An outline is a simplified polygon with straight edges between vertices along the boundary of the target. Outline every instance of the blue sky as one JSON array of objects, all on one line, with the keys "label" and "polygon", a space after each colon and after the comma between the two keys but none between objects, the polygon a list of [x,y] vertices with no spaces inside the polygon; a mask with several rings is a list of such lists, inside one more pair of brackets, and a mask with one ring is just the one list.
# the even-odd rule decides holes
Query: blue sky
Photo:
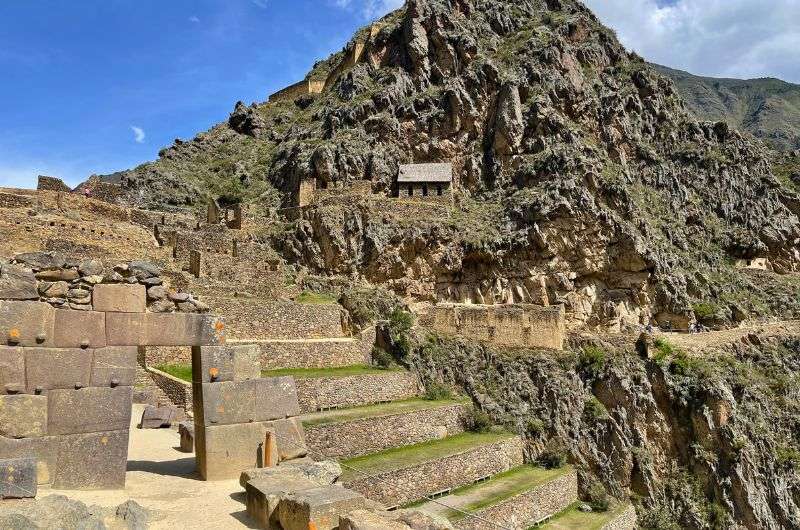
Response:
[{"label": "blue sky", "polygon": [[[236,101],[264,101],[269,93],[302,78],[315,61],[341,48],[356,29],[401,4],[402,0],[82,0],[4,0],[0,12],[0,185],[32,187],[38,174],[58,175],[74,185],[93,173],[110,173],[156,158],[159,150],[177,138],[187,139],[227,118]],[[796,0],[584,0],[620,34],[622,41],[651,60],[709,75],[754,76],[771,75],[800,83],[800,67],[794,57],[800,46],[800,2]]]}]

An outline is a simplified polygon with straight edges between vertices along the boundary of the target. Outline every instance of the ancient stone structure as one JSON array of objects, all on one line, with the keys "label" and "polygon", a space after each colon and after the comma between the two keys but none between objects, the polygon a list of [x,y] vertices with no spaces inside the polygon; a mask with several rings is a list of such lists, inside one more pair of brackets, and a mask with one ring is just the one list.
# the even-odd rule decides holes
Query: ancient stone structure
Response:
[{"label": "ancient stone structure", "polygon": [[453,179],[453,169],[451,163],[430,163],[424,164],[401,165],[398,172],[396,192],[398,197],[450,197]]},{"label": "ancient stone structure", "polygon": [[438,304],[420,321],[437,331],[449,335],[456,335],[471,339],[483,341],[497,346],[510,347],[529,347],[563,349],[565,329],[565,317],[563,305],[546,307],[530,305],[482,306],[478,305]]},{"label": "ancient stone structure", "polygon": [[301,410],[305,413],[331,409],[351,407],[367,404],[394,401],[411,398],[418,395],[420,391],[420,384],[416,376],[408,372],[400,371],[387,371],[386,373],[370,375],[356,375],[343,377],[297,378],[296,383],[298,390]]},{"label": "ancient stone structure", "polygon": [[195,441],[198,471],[205,480],[219,480],[239,477],[242,470],[255,467],[269,467],[283,461],[305,456],[307,452],[302,424],[296,418],[300,413],[294,379],[290,377],[260,378],[261,368],[257,351],[249,345],[238,346],[194,347],[192,351],[194,416],[195,420]]},{"label": "ancient stone structure", "polygon": [[70,187],[65,184],[60,178],[48,176],[40,176],[38,177],[37,190],[43,190],[61,192],[66,192],[68,193],[72,191]]},{"label": "ancient stone structure", "polygon": [[[144,287],[136,284],[99,285],[93,288],[94,310],[55,309],[46,302],[9,300],[0,301],[0,335],[4,345],[0,347],[0,470],[35,470],[34,476],[20,477],[18,483],[49,484],[61,489],[91,489],[122,488],[125,482],[132,393],[136,372],[138,345],[215,345],[225,342],[224,323],[215,316],[183,313],[163,314],[145,312]],[[27,496],[36,496],[34,489]]]}]

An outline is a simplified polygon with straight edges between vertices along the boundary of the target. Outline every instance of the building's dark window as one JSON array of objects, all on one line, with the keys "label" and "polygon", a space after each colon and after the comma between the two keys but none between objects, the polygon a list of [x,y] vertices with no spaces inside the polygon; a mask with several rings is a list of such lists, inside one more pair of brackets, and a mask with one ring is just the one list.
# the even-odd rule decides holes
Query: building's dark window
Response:
[{"label": "building's dark window", "polygon": [[414,196],[413,195],[413,186],[409,184],[407,194],[410,197]]},{"label": "building's dark window", "polygon": [[427,185],[423,185],[422,190],[422,194],[427,197],[428,195],[428,187]]},{"label": "building's dark window", "polygon": [[437,188],[437,194],[438,196],[442,196],[443,194],[443,190],[441,185],[438,185]]}]

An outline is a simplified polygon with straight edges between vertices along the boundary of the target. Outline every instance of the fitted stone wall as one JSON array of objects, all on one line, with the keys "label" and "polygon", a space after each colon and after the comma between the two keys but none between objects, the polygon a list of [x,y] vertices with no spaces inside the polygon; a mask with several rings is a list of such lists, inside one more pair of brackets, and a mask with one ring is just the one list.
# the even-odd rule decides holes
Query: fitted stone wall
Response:
[{"label": "fitted stone wall", "polygon": [[317,378],[297,378],[296,383],[301,411],[304,413],[330,409],[351,407],[376,403],[395,401],[416,397],[421,392],[421,386],[417,377],[409,372],[401,371],[388,371],[384,374],[360,375],[341,377]]},{"label": "fitted stone wall", "polygon": [[486,526],[485,520],[509,522],[515,528],[528,528],[540,522],[545,518],[563,511],[578,499],[578,493],[577,474],[575,470],[571,470],[552,480],[482,510],[472,513],[482,519],[467,517],[458,522],[458,530],[483,530]]},{"label": "fitted stone wall", "polygon": [[314,81],[306,79],[283,89],[269,96],[269,102],[280,101],[293,100],[304,95],[317,94],[321,93],[325,85],[325,81]]},{"label": "fitted stone wall", "polygon": [[437,304],[423,320],[438,332],[487,342],[496,346],[509,347],[531,347],[563,349],[565,326],[565,314],[563,306],[546,307],[530,305],[505,305],[499,306],[475,305]]},{"label": "fitted stone wall", "polygon": [[345,486],[389,507],[403,505],[443,491],[474,482],[483,478],[506,471],[523,463],[523,443],[520,437],[514,436],[491,444],[485,445],[437,460],[429,461],[403,468],[382,472],[366,477],[361,477],[346,481]]},{"label": "fitted stone wall", "polygon": [[151,380],[163,391],[173,405],[183,408],[187,412],[192,412],[193,404],[192,385],[189,383],[154,368],[148,368]]},{"label": "fitted stone wall", "polygon": [[306,436],[310,454],[314,459],[335,458],[349,458],[382,451],[388,449],[442,438],[464,432],[466,426],[467,408],[462,404],[451,404],[417,411],[364,418],[349,421],[311,425],[306,425]]},{"label": "fitted stone wall", "polygon": [[[26,489],[33,497],[37,484],[50,484],[59,489],[111,489],[124,487],[133,387],[136,377],[138,346],[149,344],[174,345],[218,344],[224,342],[224,325],[218,317],[195,314],[164,314],[146,313],[140,285],[101,286],[97,285],[94,293],[101,296],[98,305],[111,310],[102,312],[55,309],[50,304],[33,301],[0,300],[0,416],[0,467],[10,469],[18,459],[35,459],[35,476],[17,477],[30,483]],[[113,286],[113,296],[106,300],[100,291]]]},{"label": "fitted stone wall", "polygon": [[366,351],[360,340],[345,338],[342,339],[277,340],[271,341],[261,341],[257,343],[261,352],[262,364],[265,370],[284,368],[313,368],[336,367],[369,364],[371,355]]},{"label": "fitted stone wall", "polygon": [[196,457],[198,471],[205,480],[223,480],[236,478],[246,469],[274,466],[283,461],[305,456],[307,451],[302,423],[296,418],[300,413],[296,388],[292,377],[259,378],[261,369],[256,348],[245,345],[193,348],[193,380],[192,385],[194,405]]},{"label": "fitted stone wall", "polygon": [[635,530],[638,526],[638,519],[635,507],[633,505],[629,505],[623,509],[621,513],[617,515],[609,522],[602,526],[601,530]]}]

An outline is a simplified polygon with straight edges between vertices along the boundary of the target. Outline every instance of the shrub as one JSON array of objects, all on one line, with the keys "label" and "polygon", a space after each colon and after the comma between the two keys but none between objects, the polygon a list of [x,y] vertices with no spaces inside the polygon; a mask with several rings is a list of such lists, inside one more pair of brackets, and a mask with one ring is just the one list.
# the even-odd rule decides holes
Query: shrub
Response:
[{"label": "shrub", "polygon": [[567,461],[567,456],[566,452],[562,446],[553,444],[549,446],[541,453],[537,459],[537,463],[541,466],[547,469],[557,469],[566,465]]},{"label": "shrub", "polygon": [[493,425],[491,418],[487,413],[474,407],[470,411],[467,421],[467,427],[469,431],[476,433],[486,433],[490,431]]},{"label": "shrub", "polygon": [[596,420],[603,420],[608,418],[609,416],[607,409],[595,396],[591,396],[584,402],[584,412],[589,419]]},{"label": "shrub", "polygon": [[453,392],[450,386],[437,382],[432,382],[428,384],[427,383],[424,398],[427,400],[433,401],[449,399],[453,398]]},{"label": "shrub", "polygon": [[581,352],[579,356],[578,365],[580,370],[596,378],[604,368],[606,360],[606,352],[601,348],[594,346],[586,346]]},{"label": "shrub", "polygon": [[663,360],[667,357],[672,356],[675,352],[675,347],[670,343],[666,340],[662,338],[658,338],[653,342],[658,351],[655,356],[655,360],[659,361]]},{"label": "shrub", "polygon": [[294,299],[297,303],[308,304],[337,304],[337,298],[335,295],[328,293],[323,293],[311,291],[304,291]]},{"label": "shrub", "polygon": [[411,351],[412,346],[408,334],[413,325],[413,315],[399,308],[395,308],[389,318],[389,332],[393,345],[396,350],[396,354],[401,358],[405,358]]},{"label": "shrub", "polygon": [[676,375],[687,376],[691,373],[691,362],[688,355],[683,350],[677,350],[670,364],[670,372]]},{"label": "shrub", "polygon": [[787,470],[795,470],[800,469],[800,451],[793,447],[785,446],[777,447],[776,454],[776,460],[777,464]]},{"label": "shrub", "polygon": [[395,364],[395,360],[391,354],[383,349],[376,346],[373,347],[371,355],[373,363],[376,367],[387,369],[391,367]]},{"label": "shrub", "polygon": [[605,487],[599,482],[593,482],[590,486],[587,495],[588,504],[590,505],[593,511],[600,512],[604,512],[608,510],[610,505],[610,498],[606,491]]},{"label": "shrub", "polygon": [[692,306],[694,312],[696,317],[700,320],[706,319],[715,315],[719,310],[719,306],[713,303],[707,302],[700,302],[702,303],[697,303]]},{"label": "shrub", "polygon": [[543,433],[545,429],[545,424],[541,419],[537,418],[533,418],[527,421],[526,430],[530,436],[537,436]]}]

